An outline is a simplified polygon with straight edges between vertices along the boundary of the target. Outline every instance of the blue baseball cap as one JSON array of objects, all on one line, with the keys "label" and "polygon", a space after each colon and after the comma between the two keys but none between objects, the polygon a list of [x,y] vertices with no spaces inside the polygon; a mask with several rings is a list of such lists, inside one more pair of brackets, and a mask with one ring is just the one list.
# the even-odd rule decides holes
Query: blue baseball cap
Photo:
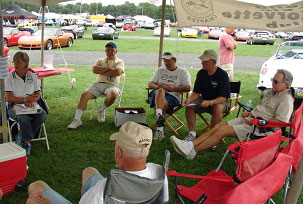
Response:
[{"label": "blue baseball cap", "polygon": [[117,47],[115,43],[111,42],[110,42],[106,44],[105,47],[109,47],[110,46],[116,49],[117,49]]}]

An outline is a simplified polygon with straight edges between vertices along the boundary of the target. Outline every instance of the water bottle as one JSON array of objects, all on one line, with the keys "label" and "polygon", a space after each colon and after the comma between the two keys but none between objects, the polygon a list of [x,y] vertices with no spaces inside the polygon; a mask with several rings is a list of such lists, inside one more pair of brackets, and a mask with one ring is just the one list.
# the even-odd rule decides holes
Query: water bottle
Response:
[{"label": "water bottle", "polygon": [[250,112],[251,111],[252,101],[253,100],[249,100],[245,105],[244,108],[245,110]]}]

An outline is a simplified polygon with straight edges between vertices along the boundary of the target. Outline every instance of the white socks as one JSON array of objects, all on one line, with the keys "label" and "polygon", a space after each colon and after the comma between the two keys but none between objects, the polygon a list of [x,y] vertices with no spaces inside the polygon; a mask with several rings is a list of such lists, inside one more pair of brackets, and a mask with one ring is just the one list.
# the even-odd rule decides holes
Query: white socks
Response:
[{"label": "white socks", "polygon": [[76,109],[75,118],[75,119],[80,120],[82,116],[83,112],[82,110],[78,109]]},{"label": "white socks", "polygon": [[156,113],[157,117],[158,115],[162,115],[162,109],[156,109]]},{"label": "white socks", "polygon": [[194,131],[189,131],[189,134],[194,135],[192,136],[196,137],[196,132]]}]

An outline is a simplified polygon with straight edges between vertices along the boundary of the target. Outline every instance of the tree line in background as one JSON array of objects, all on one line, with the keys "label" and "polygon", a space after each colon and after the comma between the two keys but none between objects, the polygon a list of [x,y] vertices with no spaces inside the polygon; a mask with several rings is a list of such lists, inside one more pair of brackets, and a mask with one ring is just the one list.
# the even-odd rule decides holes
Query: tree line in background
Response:
[{"label": "tree line in background", "polygon": [[[81,6],[81,3],[62,5],[56,4],[58,5],[53,5],[49,6],[47,11],[62,14],[88,13],[91,15],[105,14],[105,15],[109,14],[115,17],[122,15],[129,15],[133,16],[138,15],[146,15],[154,19],[161,19],[161,6],[156,6],[153,4],[146,2],[141,3],[137,6],[133,3],[126,1],[124,4],[115,6],[114,5],[103,6],[102,3],[93,3],[89,4],[83,3]],[[18,5],[26,10],[31,11],[40,12],[40,7],[38,6],[24,3],[14,2]],[[174,6],[166,5],[166,14],[165,19],[170,19],[171,23],[172,22],[176,21],[174,14]],[[8,9],[12,6],[13,2],[10,0],[2,0],[2,9]]]}]

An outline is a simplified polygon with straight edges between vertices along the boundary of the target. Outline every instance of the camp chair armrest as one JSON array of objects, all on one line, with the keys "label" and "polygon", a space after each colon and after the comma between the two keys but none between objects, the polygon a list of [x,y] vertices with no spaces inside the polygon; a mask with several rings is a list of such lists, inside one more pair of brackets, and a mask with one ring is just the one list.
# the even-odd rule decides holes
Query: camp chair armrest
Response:
[{"label": "camp chair armrest", "polygon": [[[292,127],[292,123],[278,122],[263,120],[254,118],[253,120],[252,118],[252,123],[259,127]],[[265,124],[262,124],[263,123]]]},{"label": "camp chair armrest", "polygon": [[169,176],[183,177],[188,178],[206,179],[213,180],[221,181],[225,181],[230,182],[228,181],[233,181],[233,179],[231,177],[227,176],[206,176],[196,175],[186,174],[182,174],[172,170],[168,171],[165,173]]}]

